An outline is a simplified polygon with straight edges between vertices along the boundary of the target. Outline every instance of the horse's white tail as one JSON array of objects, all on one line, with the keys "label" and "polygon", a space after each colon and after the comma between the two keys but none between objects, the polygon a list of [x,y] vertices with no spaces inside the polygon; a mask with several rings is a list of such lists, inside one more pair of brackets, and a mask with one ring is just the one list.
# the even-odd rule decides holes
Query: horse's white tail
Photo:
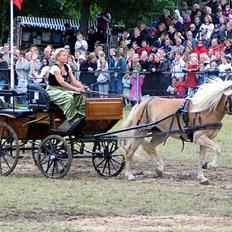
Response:
[{"label": "horse's white tail", "polygon": [[[134,113],[137,108],[139,104],[137,103],[138,104],[134,105],[129,114],[129,115],[125,121],[123,122],[122,127],[123,129],[131,127],[131,126],[133,122],[133,117]],[[126,145],[128,141],[128,139],[120,139],[119,142],[121,150],[125,156],[126,149],[125,151],[126,148]]]},{"label": "horse's white tail", "polygon": [[128,117],[127,118],[123,123],[122,128],[127,128],[131,126],[133,121],[133,117],[134,113],[137,108],[139,104],[137,103],[138,104],[134,105],[130,112]]}]

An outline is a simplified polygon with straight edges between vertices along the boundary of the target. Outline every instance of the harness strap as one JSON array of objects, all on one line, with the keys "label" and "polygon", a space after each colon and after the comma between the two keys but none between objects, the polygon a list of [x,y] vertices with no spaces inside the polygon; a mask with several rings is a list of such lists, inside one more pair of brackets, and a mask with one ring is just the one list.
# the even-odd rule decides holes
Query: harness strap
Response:
[{"label": "harness strap", "polygon": [[138,126],[140,123],[143,117],[145,110],[146,112],[147,124],[148,122],[148,117],[149,119],[148,110],[148,105],[151,100],[155,98],[153,97],[149,99],[145,105],[140,116],[140,117],[137,122],[136,126]]}]

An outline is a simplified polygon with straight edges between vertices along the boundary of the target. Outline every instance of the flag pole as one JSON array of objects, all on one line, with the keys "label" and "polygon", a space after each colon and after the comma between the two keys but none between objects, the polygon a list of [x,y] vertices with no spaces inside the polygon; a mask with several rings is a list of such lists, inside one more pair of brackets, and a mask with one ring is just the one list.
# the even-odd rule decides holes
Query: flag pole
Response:
[{"label": "flag pole", "polygon": [[10,58],[11,56],[10,63],[10,86],[13,90],[14,86],[14,55],[13,57],[14,51],[14,13],[13,0],[11,0],[10,3],[11,4],[10,7],[11,20],[10,27],[10,52],[11,50]]}]

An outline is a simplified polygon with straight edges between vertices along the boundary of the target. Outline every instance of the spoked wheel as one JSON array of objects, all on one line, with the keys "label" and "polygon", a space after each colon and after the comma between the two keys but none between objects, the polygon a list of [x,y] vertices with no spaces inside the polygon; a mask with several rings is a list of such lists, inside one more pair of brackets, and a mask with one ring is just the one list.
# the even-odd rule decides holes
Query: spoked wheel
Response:
[{"label": "spoked wheel", "polygon": [[2,176],[6,176],[10,174],[14,169],[16,166],[19,159],[20,149],[19,142],[16,134],[12,127],[11,127],[7,124],[3,122],[0,122],[0,175]]},{"label": "spoked wheel", "polygon": [[37,165],[42,173],[44,175],[47,177],[56,179],[61,178],[63,178],[68,172],[70,168],[72,160],[72,156],[71,149],[66,140],[60,136],[56,135],[51,135],[44,139],[41,144],[38,150],[38,154]]},{"label": "spoked wheel", "polygon": [[102,176],[110,177],[119,175],[123,169],[125,164],[125,160],[123,155],[121,154],[117,154],[116,151],[118,148],[116,139],[114,142],[114,140],[112,141],[99,141],[95,142],[93,149],[93,157],[92,159],[93,165],[98,174]]}]

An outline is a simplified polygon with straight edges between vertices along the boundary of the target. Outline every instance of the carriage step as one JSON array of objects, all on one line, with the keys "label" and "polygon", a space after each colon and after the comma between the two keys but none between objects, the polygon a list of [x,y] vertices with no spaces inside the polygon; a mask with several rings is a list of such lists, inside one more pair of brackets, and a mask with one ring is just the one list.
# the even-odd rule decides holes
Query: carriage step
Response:
[{"label": "carriage step", "polygon": [[58,133],[66,133],[70,131],[75,128],[76,128],[76,127],[84,118],[84,116],[80,118],[76,118],[76,119],[71,121],[71,122],[67,120],[64,121],[58,128],[54,129],[52,129],[53,132]]}]

